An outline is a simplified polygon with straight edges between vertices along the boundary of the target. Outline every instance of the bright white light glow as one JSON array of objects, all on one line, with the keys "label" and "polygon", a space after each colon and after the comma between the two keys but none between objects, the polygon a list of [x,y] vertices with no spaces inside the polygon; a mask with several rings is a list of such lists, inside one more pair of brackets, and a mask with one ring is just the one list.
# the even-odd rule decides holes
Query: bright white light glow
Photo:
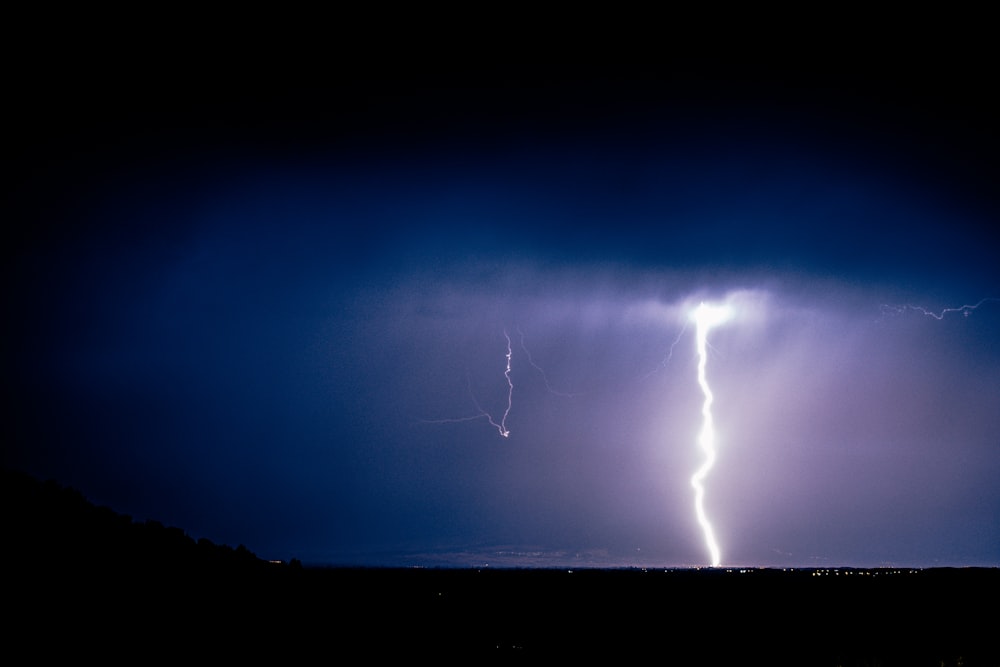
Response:
[{"label": "bright white light glow", "polygon": [[698,439],[699,445],[706,459],[691,477],[691,484],[695,491],[695,508],[697,520],[702,529],[713,567],[719,567],[721,560],[720,551],[714,536],[714,531],[704,511],[704,488],[703,481],[713,466],[716,458],[714,425],[712,416],[711,407],[714,398],[706,377],[707,351],[708,347],[707,338],[708,331],[728,320],[732,315],[732,309],[726,305],[710,305],[702,302],[692,313],[691,318],[696,323],[696,341],[699,358],[698,367],[698,381],[704,396],[702,408],[702,426]]}]

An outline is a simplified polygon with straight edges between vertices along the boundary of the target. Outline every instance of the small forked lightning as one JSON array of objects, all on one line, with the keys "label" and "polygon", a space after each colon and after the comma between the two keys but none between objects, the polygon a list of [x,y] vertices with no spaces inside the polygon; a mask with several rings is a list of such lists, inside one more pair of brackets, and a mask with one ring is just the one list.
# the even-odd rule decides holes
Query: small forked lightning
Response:
[{"label": "small forked lightning", "polygon": [[518,327],[518,333],[520,337],[520,344],[529,364],[538,371],[542,378],[546,388],[549,393],[559,396],[572,398],[579,394],[569,393],[560,391],[553,388],[550,383],[547,374],[544,369],[537,364],[533,359],[530,352],[526,346],[524,340],[524,334]]},{"label": "small forked lightning", "polygon": [[672,358],[675,348],[687,330],[688,323],[686,320],[681,329],[676,337],[671,344],[666,355],[659,365],[647,373],[643,379],[647,379],[661,369],[666,368]]},{"label": "small forked lightning", "polygon": [[510,432],[506,426],[506,420],[512,406],[513,384],[510,376],[511,372],[511,368],[512,350],[510,337],[505,329],[503,333],[507,343],[505,378],[508,384],[508,389],[507,406],[499,423],[495,422],[492,416],[487,412],[476,402],[477,407],[484,416],[488,419],[490,424],[497,428],[501,436],[505,438],[509,437]]},{"label": "small forked lightning", "polygon": [[512,342],[505,328],[504,333],[507,345],[505,358],[506,364],[504,375],[508,385],[507,405],[502,417],[498,423],[491,414],[481,406],[472,389],[471,378],[469,378],[469,392],[474,404],[480,414],[465,417],[430,420],[421,420],[422,422],[439,424],[463,422],[486,418],[492,426],[496,428],[501,436],[505,438],[509,438],[510,432],[506,425],[506,420],[512,408],[513,384],[511,376]]},{"label": "small forked lightning", "polygon": [[696,325],[696,341],[699,358],[698,367],[698,382],[704,397],[702,408],[702,426],[698,439],[698,443],[705,456],[704,462],[691,477],[690,482],[695,491],[695,508],[697,520],[702,529],[713,567],[718,567],[721,561],[720,551],[711,525],[704,510],[704,488],[703,481],[715,463],[716,458],[714,426],[711,409],[714,398],[706,377],[706,368],[708,347],[707,336],[709,330],[729,319],[732,313],[730,306],[717,306],[701,303],[693,312],[691,317]]}]

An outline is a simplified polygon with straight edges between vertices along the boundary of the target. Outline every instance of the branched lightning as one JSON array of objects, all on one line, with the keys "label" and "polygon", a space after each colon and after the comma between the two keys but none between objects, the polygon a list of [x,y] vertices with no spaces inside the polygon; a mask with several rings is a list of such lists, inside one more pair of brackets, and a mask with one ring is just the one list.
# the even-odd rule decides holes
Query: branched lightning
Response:
[{"label": "branched lightning", "polygon": [[644,376],[645,380],[669,364],[672,358],[674,350],[686,331],[689,322],[685,322],[680,331],[669,347],[668,352],[659,365]]},{"label": "branched lightning", "polygon": [[939,312],[934,312],[923,307],[908,304],[900,305],[884,305],[880,308],[884,314],[898,315],[910,310],[920,313],[938,320],[943,320],[948,313],[960,313],[964,316],[967,317],[975,310],[987,302],[994,301],[1000,301],[1000,298],[992,297],[987,297],[974,304],[955,307],[944,308]]},{"label": "branched lightning", "polygon": [[530,352],[525,345],[523,332],[518,327],[518,332],[520,339],[520,344],[530,365],[537,370],[540,374],[548,391],[554,395],[566,397],[573,397],[579,395],[574,393],[561,392],[553,388],[550,383],[546,373],[533,359]]},{"label": "branched lightning", "polygon": [[508,393],[507,406],[499,423],[497,423],[489,413],[482,409],[477,402],[477,406],[482,414],[488,419],[490,424],[497,428],[501,436],[505,438],[509,437],[509,431],[506,427],[506,420],[512,407],[513,383],[511,379],[511,368],[512,350],[510,337],[505,329],[503,333],[507,343],[506,360],[506,367],[504,375],[508,385]]},{"label": "branched lightning", "polygon": [[507,405],[502,417],[498,423],[491,413],[485,410],[479,402],[472,388],[471,378],[468,379],[468,387],[471,398],[478,411],[478,414],[465,417],[430,420],[420,420],[424,423],[432,423],[436,424],[465,422],[484,418],[488,420],[491,425],[496,428],[501,436],[505,438],[509,438],[510,432],[506,425],[506,420],[511,410],[514,385],[511,378],[512,342],[506,328],[503,332],[507,343],[507,347],[505,356],[506,364],[504,375],[508,385]]},{"label": "branched lightning", "polygon": [[705,456],[704,462],[691,477],[691,484],[695,491],[695,507],[697,520],[703,531],[706,544],[710,554],[712,566],[717,567],[721,563],[720,551],[714,536],[714,532],[704,510],[704,488],[703,481],[713,466],[716,458],[714,426],[711,409],[714,398],[706,377],[706,368],[708,348],[707,335],[710,329],[726,321],[731,315],[731,309],[727,306],[712,306],[702,302],[691,315],[696,325],[696,341],[699,358],[698,367],[698,381],[704,396],[702,411],[703,420],[698,442]]}]

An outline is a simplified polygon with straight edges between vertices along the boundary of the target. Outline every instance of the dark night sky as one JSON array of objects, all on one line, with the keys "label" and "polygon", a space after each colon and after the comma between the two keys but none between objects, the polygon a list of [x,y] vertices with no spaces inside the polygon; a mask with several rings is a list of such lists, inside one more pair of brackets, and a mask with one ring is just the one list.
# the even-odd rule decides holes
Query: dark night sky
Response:
[{"label": "dark night sky", "polygon": [[[702,565],[707,559],[688,479],[701,460],[696,443],[702,408],[690,309],[702,300],[731,303],[735,318],[711,332],[707,372],[714,394],[719,459],[706,479],[705,505],[728,565],[998,565],[1000,558],[1000,266],[997,260],[998,169],[993,47],[971,35],[951,40],[800,36],[795,42],[666,40],[620,52],[583,40],[546,59],[505,39],[448,41],[356,34],[348,24],[327,39],[291,34],[220,39],[210,26],[196,34],[80,35],[70,21],[60,29],[29,32],[7,48],[4,205],[5,441],[2,463],[77,488],[95,502],[274,558],[341,563]],[[509,438],[502,438],[479,408],[500,420],[508,397],[505,331],[511,339]]]}]

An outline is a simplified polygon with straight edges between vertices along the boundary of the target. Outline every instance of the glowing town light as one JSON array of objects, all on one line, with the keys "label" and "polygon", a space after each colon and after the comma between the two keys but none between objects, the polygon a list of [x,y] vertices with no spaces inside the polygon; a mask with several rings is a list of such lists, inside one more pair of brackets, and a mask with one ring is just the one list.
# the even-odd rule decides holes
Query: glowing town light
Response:
[{"label": "glowing town light", "polygon": [[721,561],[720,552],[712,527],[705,513],[703,505],[704,495],[703,481],[714,464],[716,459],[714,427],[711,410],[711,406],[714,398],[706,377],[707,343],[708,331],[728,320],[732,315],[732,310],[728,305],[716,306],[702,303],[692,312],[691,319],[696,323],[696,341],[699,358],[698,367],[698,381],[704,396],[702,408],[702,427],[698,439],[698,443],[705,456],[704,462],[691,477],[691,484],[695,491],[695,508],[697,520],[702,529],[713,567],[718,567]]}]

